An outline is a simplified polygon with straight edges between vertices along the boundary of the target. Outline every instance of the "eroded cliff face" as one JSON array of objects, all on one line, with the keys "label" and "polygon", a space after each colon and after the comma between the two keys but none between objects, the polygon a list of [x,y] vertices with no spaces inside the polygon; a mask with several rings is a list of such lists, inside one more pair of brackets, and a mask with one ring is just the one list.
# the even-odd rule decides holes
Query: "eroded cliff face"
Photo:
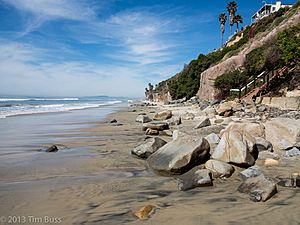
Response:
[{"label": "eroded cliff face", "polygon": [[201,74],[200,85],[197,95],[200,99],[205,100],[214,100],[217,93],[217,89],[215,89],[214,84],[214,80],[219,76],[225,73],[230,72],[234,70],[242,67],[244,63],[246,55],[256,48],[260,47],[276,37],[277,33],[282,31],[292,26],[297,25],[300,21],[300,12],[299,8],[294,15],[288,19],[281,22],[279,26],[275,27],[271,32],[266,32],[259,35],[254,38],[236,55],[229,58],[206,70]]}]

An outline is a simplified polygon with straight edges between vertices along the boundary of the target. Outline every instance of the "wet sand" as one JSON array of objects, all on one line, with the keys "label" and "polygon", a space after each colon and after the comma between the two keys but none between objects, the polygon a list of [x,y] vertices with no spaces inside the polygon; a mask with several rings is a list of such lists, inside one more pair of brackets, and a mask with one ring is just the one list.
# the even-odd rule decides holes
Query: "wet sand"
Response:
[{"label": "wet sand", "polygon": [[[144,141],[145,136],[141,129],[141,124],[134,122],[138,114],[142,111],[151,116],[155,108],[136,108],[135,113],[132,108],[125,108],[112,114],[102,122],[97,122],[92,128],[86,128],[63,134],[63,141],[55,144],[62,144],[69,147],[60,152],[54,153],[34,152],[30,160],[16,159],[15,164],[0,164],[0,216],[3,224],[9,224],[2,219],[6,219],[10,216],[24,216],[28,224],[46,224],[45,216],[51,217],[62,224],[98,224],[102,225],[111,224],[147,224],[151,225],[162,224],[183,224],[187,225],[222,224],[299,224],[300,218],[299,209],[300,189],[278,187],[279,193],[267,202],[261,203],[251,202],[248,197],[237,192],[237,187],[241,182],[238,175],[239,168],[232,177],[226,180],[215,180],[213,187],[198,188],[185,192],[178,191],[175,178],[158,176],[148,170],[145,162],[130,155],[131,149]],[[260,160],[256,163],[263,167],[265,175],[276,176],[280,174],[285,177],[296,171],[300,171],[299,158],[293,158],[282,162],[280,166],[264,168]],[[133,216],[133,212],[148,204],[156,205],[156,211],[149,219],[142,221]],[[114,118],[124,125],[116,126],[106,122]],[[33,218],[37,221],[42,223],[34,223]],[[170,136],[163,139],[170,140]]]}]

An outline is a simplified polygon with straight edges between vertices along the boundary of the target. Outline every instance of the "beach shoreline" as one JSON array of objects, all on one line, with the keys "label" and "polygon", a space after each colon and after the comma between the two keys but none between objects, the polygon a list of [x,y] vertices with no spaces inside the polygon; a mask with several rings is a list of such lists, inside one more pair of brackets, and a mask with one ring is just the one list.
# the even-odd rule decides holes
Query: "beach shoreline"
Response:
[{"label": "beach shoreline", "polygon": [[[299,198],[299,189],[279,188],[280,195],[264,203],[255,204],[236,190],[240,181],[238,174],[239,170],[231,177],[225,180],[216,180],[213,187],[203,187],[184,192],[178,190],[176,178],[156,175],[148,168],[145,161],[132,156],[130,152],[134,147],[144,142],[146,136],[142,130],[142,125],[135,122],[135,118],[141,113],[145,113],[151,117],[157,112],[168,107],[163,106],[159,107],[126,107],[108,115],[104,120],[96,122],[87,128],[82,128],[72,132],[64,134],[64,140],[55,144],[64,144],[69,148],[56,153],[39,152],[40,158],[36,159],[22,168],[17,165],[11,165],[7,177],[0,182],[0,208],[1,216],[7,218],[12,215],[25,216],[28,222],[29,215],[39,218],[49,217],[61,219],[61,224],[150,224],[172,224],[183,223],[188,225],[209,224],[241,224],[245,220],[249,224],[271,223],[275,221],[279,224],[297,224],[300,219],[296,208]],[[150,204],[156,206],[155,212],[150,219],[142,221],[136,218],[133,213],[142,207]],[[171,107],[175,113],[188,112],[196,112],[200,109],[193,107]],[[179,128],[184,130],[189,128],[195,121],[185,120]],[[289,172],[284,164],[276,168],[284,174]],[[296,171],[299,167],[296,159],[292,165]],[[167,141],[172,139],[167,136],[159,136]],[[110,123],[114,118],[118,123]],[[273,174],[271,169],[267,175]],[[47,164],[51,156],[51,163]]]}]

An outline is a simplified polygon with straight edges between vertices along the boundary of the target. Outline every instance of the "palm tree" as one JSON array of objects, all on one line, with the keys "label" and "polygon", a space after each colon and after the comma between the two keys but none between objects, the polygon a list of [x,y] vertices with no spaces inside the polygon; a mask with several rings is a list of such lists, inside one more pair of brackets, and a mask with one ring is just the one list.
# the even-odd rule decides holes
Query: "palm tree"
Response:
[{"label": "palm tree", "polygon": [[242,16],[240,15],[236,15],[234,18],[234,23],[236,23],[237,29],[237,33],[239,30],[239,23],[243,23],[244,22]]},{"label": "palm tree", "polygon": [[230,18],[230,37],[232,34],[232,27],[234,23],[234,19],[236,11],[237,11],[237,7],[238,7],[236,2],[234,1],[230,1],[232,2],[229,2],[227,6],[227,10],[229,14]]},{"label": "palm tree", "polygon": [[225,25],[227,20],[227,17],[225,13],[221,13],[220,15],[219,13],[219,20],[221,27],[221,47],[223,46],[223,42],[225,29]]}]

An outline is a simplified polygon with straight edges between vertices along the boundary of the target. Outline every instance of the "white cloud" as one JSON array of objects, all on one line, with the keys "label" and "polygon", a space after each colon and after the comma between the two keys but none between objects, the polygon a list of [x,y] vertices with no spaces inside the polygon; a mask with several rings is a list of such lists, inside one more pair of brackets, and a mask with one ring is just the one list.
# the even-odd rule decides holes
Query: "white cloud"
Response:
[{"label": "white cloud", "polygon": [[155,76],[155,81],[158,81],[173,73],[178,70],[177,66],[166,66],[159,69],[153,66],[140,66],[136,65],[128,66],[118,66],[109,64],[93,63],[85,61],[69,61],[53,63],[42,56],[48,54],[47,50],[35,48],[28,45],[23,45],[16,43],[6,43],[2,41],[0,44],[0,51],[4,53],[0,58],[0,89],[2,94],[32,95],[73,96],[96,95],[129,96],[143,96],[145,84],[149,79],[145,78],[145,73],[152,80]]}]

